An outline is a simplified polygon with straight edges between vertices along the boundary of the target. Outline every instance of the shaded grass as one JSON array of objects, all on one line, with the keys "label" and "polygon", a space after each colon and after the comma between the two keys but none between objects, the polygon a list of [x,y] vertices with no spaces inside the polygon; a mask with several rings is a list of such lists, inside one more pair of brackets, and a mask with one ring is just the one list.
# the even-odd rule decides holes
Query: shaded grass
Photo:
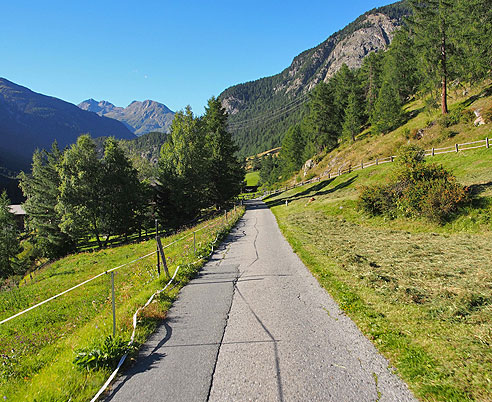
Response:
[{"label": "shaded grass", "polygon": [[[388,164],[341,176],[335,179],[291,190],[266,200],[276,216],[282,231],[295,250],[321,283],[364,333],[391,362],[416,395],[423,400],[458,401],[492,399],[492,265],[492,204],[489,184],[492,180],[492,150],[483,150],[443,156],[433,159],[454,171],[462,183],[478,187],[475,204],[464,209],[451,221],[440,227],[423,220],[369,218],[356,209],[357,186],[385,182],[395,165]],[[287,198],[290,205],[284,206]],[[307,202],[312,196],[316,200]]]},{"label": "shaded grass", "polygon": [[[0,326],[0,398],[25,401],[64,400],[80,401],[90,399],[104,382],[109,374],[109,370],[78,371],[72,364],[75,354],[74,350],[92,345],[95,339],[103,339],[112,332],[110,275],[103,276],[55,300],[10,321]],[[36,272],[32,283],[0,293],[0,320],[102,272],[155,250],[155,240],[141,243],[70,256]],[[205,261],[200,257],[208,254],[216,237],[221,238],[242,214],[244,209],[238,209],[226,223],[223,216],[200,225],[211,224],[208,228],[196,233],[196,257],[194,253],[193,242],[192,229],[163,240],[164,245],[184,236],[188,237],[165,250],[170,274],[180,265],[176,286],[162,294],[139,315],[136,337],[137,345],[145,341],[147,337],[165,317],[166,313],[179,291],[196,273]],[[150,295],[162,287],[169,280],[163,276],[157,278],[155,255],[115,271],[117,331],[125,339],[129,339],[132,328],[131,318],[135,310],[146,302]]]}]

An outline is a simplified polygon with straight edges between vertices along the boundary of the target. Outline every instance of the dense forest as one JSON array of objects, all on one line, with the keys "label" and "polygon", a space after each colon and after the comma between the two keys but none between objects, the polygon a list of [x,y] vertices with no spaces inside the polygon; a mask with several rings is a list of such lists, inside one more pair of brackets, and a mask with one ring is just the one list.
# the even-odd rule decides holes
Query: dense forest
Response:
[{"label": "dense forest", "polygon": [[492,8],[489,0],[459,0],[455,1],[435,0],[428,1],[407,0],[412,12],[396,35],[387,51],[372,53],[363,60],[362,68],[351,70],[345,65],[327,82],[320,82],[310,94],[306,115],[299,123],[291,125],[285,132],[279,158],[266,158],[261,176],[263,184],[272,184],[281,177],[288,177],[300,168],[306,160],[316,155],[320,158],[340,143],[356,141],[358,134],[367,129],[374,135],[385,134],[406,122],[412,116],[404,111],[404,104],[416,98],[424,99],[426,108],[440,108],[442,115],[440,123],[446,127],[456,121],[473,119],[473,113],[458,108],[449,113],[447,102],[449,89],[466,91],[467,86],[490,77],[492,64]]}]

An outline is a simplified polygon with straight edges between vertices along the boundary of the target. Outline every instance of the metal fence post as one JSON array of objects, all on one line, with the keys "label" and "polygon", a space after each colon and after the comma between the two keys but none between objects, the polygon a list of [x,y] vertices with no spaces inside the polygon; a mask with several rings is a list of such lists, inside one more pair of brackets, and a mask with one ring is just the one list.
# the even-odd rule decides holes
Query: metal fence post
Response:
[{"label": "metal fence post", "polygon": [[196,257],[196,232],[193,232],[193,240],[194,254]]},{"label": "metal fence post", "polygon": [[456,152],[459,152],[459,146],[460,145],[456,144],[455,145]]},{"label": "metal fence post", "polygon": [[490,147],[489,143],[489,139],[490,138],[486,137],[486,148],[489,148]]},{"label": "metal fence post", "polygon": [[112,304],[113,324],[113,338],[115,337],[116,331],[116,326],[115,307],[115,295],[114,276],[114,271],[112,271],[111,274],[111,280],[112,300]]}]

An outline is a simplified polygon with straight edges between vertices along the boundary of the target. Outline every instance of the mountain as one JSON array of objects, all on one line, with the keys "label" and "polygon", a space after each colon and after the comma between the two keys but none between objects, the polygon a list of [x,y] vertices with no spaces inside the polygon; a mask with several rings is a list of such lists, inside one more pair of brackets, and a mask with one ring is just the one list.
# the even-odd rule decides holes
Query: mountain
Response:
[{"label": "mountain", "polygon": [[299,121],[306,112],[307,95],[319,82],[328,80],[345,64],[351,69],[360,67],[365,56],[372,52],[384,51],[390,43],[395,32],[401,25],[404,17],[410,13],[405,1],[401,1],[393,4],[368,11],[340,31],[336,32],[319,45],[296,56],[290,66],[277,75],[233,86],[223,91],[219,96],[223,105],[230,115],[229,120],[230,128],[239,147],[241,156],[252,155],[281,145],[282,138],[289,126]]},{"label": "mountain", "polygon": [[134,134],[124,126],[121,122],[85,111],[72,104],[59,99],[34,92],[27,88],[11,82],[4,78],[0,78],[0,167],[12,170],[29,169],[32,158],[32,154],[36,148],[42,148],[49,149],[56,139],[61,149],[66,146],[76,142],[77,137],[84,133],[89,133],[92,137],[111,136],[120,139],[130,139],[135,138]]},{"label": "mountain", "polygon": [[84,110],[96,113],[101,116],[112,118],[120,121],[126,125],[135,135],[139,136],[151,132],[168,132],[174,116],[173,112],[163,104],[150,100],[146,100],[142,102],[137,101],[133,101],[130,105],[125,108],[116,106],[109,102],[103,101],[98,102],[93,99],[89,99],[79,104],[78,107]]}]

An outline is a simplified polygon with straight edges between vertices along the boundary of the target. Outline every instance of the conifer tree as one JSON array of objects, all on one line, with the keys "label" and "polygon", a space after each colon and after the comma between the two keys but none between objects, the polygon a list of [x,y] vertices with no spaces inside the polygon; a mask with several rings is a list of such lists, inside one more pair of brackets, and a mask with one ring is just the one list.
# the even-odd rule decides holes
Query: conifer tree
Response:
[{"label": "conifer tree", "polygon": [[306,127],[308,141],[315,146],[315,150],[318,152],[324,149],[332,149],[337,143],[340,132],[339,107],[335,104],[334,91],[335,85],[331,79],[328,83],[320,82],[313,90],[310,95],[309,107],[310,111],[306,119],[305,127]]},{"label": "conifer tree", "polygon": [[209,183],[208,194],[210,204],[220,207],[224,206],[226,202],[239,194],[241,190],[241,186],[245,173],[239,161],[235,155],[238,149],[234,143],[231,135],[227,130],[227,113],[217,98],[212,97],[208,102],[203,120],[206,136],[206,145],[208,153],[208,177]]},{"label": "conifer tree", "polygon": [[342,128],[342,135],[346,138],[348,138],[355,142],[355,137],[360,131],[362,123],[362,113],[363,108],[362,103],[354,90],[348,95],[348,102],[345,111],[345,116]]},{"label": "conifer tree", "polygon": [[302,166],[304,162],[303,158],[306,142],[300,125],[294,125],[289,128],[282,142],[282,147],[279,156],[281,160],[283,170],[283,174],[288,175],[295,171],[299,170]]},{"label": "conifer tree", "polygon": [[456,30],[455,19],[452,17],[455,10],[455,3],[450,0],[409,0],[413,10],[413,15],[410,21],[412,30],[415,36],[416,51],[419,58],[422,76],[426,78],[427,89],[431,91],[440,87],[441,95],[441,110],[442,114],[448,114],[448,109],[447,101],[448,95],[448,82],[455,77],[455,60],[456,54],[452,45],[453,40],[456,38]]},{"label": "conifer tree", "polygon": [[16,273],[16,256],[20,251],[20,243],[18,239],[17,227],[14,219],[14,215],[10,212],[9,207],[10,201],[5,191],[0,195],[0,277],[3,278],[7,277]]},{"label": "conifer tree", "polygon": [[138,173],[124,153],[114,138],[109,138],[105,141],[104,150],[102,181],[104,202],[103,207],[104,212],[101,218],[102,228],[106,235],[106,243],[111,235],[115,235],[120,236],[129,234],[131,230],[136,228],[135,216],[138,209],[140,208],[142,200],[140,194],[142,190],[138,177]]},{"label": "conifer tree", "polygon": [[59,188],[60,180],[58,169],[62,155],[55,140],[52,146],[50,153],[37,150],[33,155],[31,174],[29,175],[22,172],[20,176],[20,186],[26,198],[26,201],[23,206],[26,211],[27,216],[26,225],[31,230],[34,237],[34,244],[40,255],[50,258],[55,258],[63,256],[74,249],[74,244],[67,234],[62,232],[60,228],[61,219],[55,208],[60,192]]}]

